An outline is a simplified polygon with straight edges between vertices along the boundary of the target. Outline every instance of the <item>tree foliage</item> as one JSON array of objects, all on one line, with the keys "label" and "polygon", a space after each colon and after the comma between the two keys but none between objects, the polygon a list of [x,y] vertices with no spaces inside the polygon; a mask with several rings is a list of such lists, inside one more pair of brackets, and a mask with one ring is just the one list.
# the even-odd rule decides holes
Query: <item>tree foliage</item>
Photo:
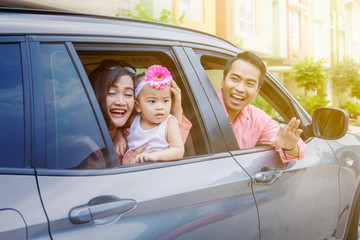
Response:
[{"label": "tree foliage", "polygon": [[299,87],[304,87],[305,92],[304,97],[304,107],[307,108],[307,95],[309,91],[323,88],[324,85],[329,75],[326,71],[325,67],[322,65],[326,62],[323,58],[318,61],[314,61],[313,57],[306,56],[302,61],[297,56],[295,57],[299,60],[291,66],[292,70],[290,73],[290,77],[294,79]]},{"label": "tree foliage", "polygon": [[345,59],[337,64],[331,69],[331,78],[333,86],[336,90],[338,94],[338,99],[340,103],[344,101],[344,96],[348,91],[349,87],[351,96],[355,97],[360,99],[360,65],[355,62],[351,59]]},{"label": "tree foliage", "polygon": [[[179,25],[183,23],[184,15],[185,17],[185,12],[183,12],[181,16],[177,19],[172,17],[172,12],[169,10],[164,8],[162,10],[159,18],[155,18],[151,15],[147,12],[149,12],[142,4],[138,4],[135,8],[135,14],[131,13],[121,15],[121,16],[129,18],[138,19],[156,22],[171,24],[175,25]],[[120,14],[116,14],[116,16],[120,16]]]},{"label": "tree foliage", "polygon": [[299,93],[294,96],[297,100],[298,100],[300,104],[302,104],[307,112],[311,115],[312,115],[314,111],[318,108],[322,107],[326,107],[330,101],[326,100],[326,94],[322,94],[318,96],[316,95],[304,98],[306,97],[302,94]]}]

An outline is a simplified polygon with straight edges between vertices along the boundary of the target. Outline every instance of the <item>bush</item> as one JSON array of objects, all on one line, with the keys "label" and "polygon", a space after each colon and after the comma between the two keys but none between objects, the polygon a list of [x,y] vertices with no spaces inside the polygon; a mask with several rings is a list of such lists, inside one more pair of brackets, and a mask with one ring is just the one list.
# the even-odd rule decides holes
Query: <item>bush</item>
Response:
[{"label": "bush", "polygon": [[349,117],[352,118],[356,119],[360,114],[360,109],[359,104],[353,103],[349,101],[345,102],[347,103],[343,103],[340,105],[340,109],[341,108],[345,110],[349,113]]},{"label": "bush", "polygon": [[264,99],[259,95],[257,95],[252,102],[252,106],[253,105],[257,107],[265,112],[269,115],[271,116],[275,116],[277,113],[271,105]]},{"label": "bush", "polygon": [[319,96],[315,95],[313,96],[307,97],[306,106],[305,103],[305,96],[302,94],[296,94],[295,97],[310,115],[312,116],[313,113],[317,108],[322,107],[327,107],[327,106],[330,101],[326,100],[326,94],[323,94]]}]

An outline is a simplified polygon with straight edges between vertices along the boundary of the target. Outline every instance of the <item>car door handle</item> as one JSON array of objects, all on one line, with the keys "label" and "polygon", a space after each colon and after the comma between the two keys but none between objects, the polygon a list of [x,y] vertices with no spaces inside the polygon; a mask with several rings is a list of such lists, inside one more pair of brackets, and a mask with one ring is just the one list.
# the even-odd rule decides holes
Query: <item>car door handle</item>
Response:
[{"label": "car door handle", "polygon": [[283,172],[279,169],[276,169],[268,167],[263,167],[260,172],[255,173],[255,183],[260,184],[270,184],[274,183],[277,179],[281,177],[282,173]]},{"label": "car door handle", "polygon": [[75,207],[70,210],[69,215],[70,221],[75,224],[80,224],[89,222],[97,219],[104,218],[115,215],[120,215],[134,208],[137,204],[136,200],[128,199],[119,199],[113,196],[103,196],[92,199],[88,204]]}]

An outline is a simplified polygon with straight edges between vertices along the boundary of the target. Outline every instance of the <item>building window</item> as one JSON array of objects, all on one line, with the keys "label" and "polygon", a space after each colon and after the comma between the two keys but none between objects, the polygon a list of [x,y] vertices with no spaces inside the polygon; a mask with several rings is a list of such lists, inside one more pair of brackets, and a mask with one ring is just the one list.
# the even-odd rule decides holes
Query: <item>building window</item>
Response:
[{"label": "building window", "polygon": [[323,43],[322,34],[322,26],[321,22],[315,22],[314,29],[314,55],[316,59],[320,59],[322,56],[322,48],[324,41]]},{"label": "building window", "polygon": [[184,11],[185,13],[185,18],[196,21],[201,22],[203,21],[203,1],[201,0],[179,0],[179,15],[181,15]]},{"label": "building window", "polygon": [[254,34],[254,25],[255,19],[254,0],[234,0],[234,6],[235,26],[235,31],[236,35],[241,35],[238,33],[242,32],[245,32],[250,34]]},{"label": "building window", "polygon": [[300,49],[300,12],[298,11],[290,11],[290,17],[289,21],[290,25],[290,42],[289,44],[291,49]]}]

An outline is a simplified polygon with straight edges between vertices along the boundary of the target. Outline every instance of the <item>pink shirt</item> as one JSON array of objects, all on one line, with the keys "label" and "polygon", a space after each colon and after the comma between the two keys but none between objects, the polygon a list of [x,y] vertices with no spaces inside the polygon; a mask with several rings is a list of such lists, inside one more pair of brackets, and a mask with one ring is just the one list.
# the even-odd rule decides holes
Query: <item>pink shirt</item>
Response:
[{"label": "pink shirt", "polygon": [[[276,136],[279,129],[279,123],[274,120],[267,114],[262,110],[252,105],[246,105],[241,111],[235,122],[231,125],[236,138],[240,149],[245,148],[249,148],[254,147],[258,142],[261,143],[271,145],[270,139]],[[303,158],[307,149],[307,145],[301,140],[297,143],[299,154],[298,158],[283,152],[281,148],[276,148],[276,151],[279,153],[280,157],[284,163],[286,162],[298,160]],[[221,90],[219,90],[217,94],[221,103],[227,115],[225,105],[223,99]]]}]

